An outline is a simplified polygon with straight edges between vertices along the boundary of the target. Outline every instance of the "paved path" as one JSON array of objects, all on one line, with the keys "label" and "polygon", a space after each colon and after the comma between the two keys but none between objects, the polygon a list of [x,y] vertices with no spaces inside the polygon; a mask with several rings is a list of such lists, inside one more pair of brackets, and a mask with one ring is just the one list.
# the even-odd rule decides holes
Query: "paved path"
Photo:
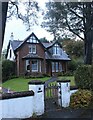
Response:
[{"label": "paved path", "polygon": [[46,118],[90,118],[88,119],[93,120],[93,112],[90,110],[85,110],[87,111],[83,110],[77,110],[63,109],[55,109],[57,110],[53,110],[45,112],[45,114],[41,117]]}]

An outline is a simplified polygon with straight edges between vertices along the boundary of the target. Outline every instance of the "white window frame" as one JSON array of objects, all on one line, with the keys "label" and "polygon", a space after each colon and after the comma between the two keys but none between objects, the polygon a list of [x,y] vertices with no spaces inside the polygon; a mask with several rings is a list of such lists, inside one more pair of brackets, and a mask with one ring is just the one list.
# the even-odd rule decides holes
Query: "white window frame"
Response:
[{"label": "white window frame", "polygon": [[32,72],[38,72],[38,60],[32,60],[32,62],[35,61],[37,61],[37,65],[36,70],[33,70],[32,66],[31,65]]},{"label": "white window frame", "polygon": [[[27,70],[27,66],[30,65],[30,60],[26,60],[26,71],[30,72],[30,70]],[[29,66],[29,68],[30,68],[30,67]]]},{"label": "white window frame", "polygon": [[60,55],[59,51],[58,53],[59,49],[58,51],[59,48],[59,45],[57,44],[56,43],[53,47],[53,55]]},{"label": "white window frame", "polygon": [[[58,72],[59,70],[59,62],[52,62],[52,72]],[[57,68],[57,69],[56,70],[56,68]]]},{"label": "white window frame", "polygon": [[[29,53],[37,54],[36,53],[36,45],[33,44],[29,46]],[[35,51],[33,51],[33,46],[35,49]]]},{"label": "white window frame", "polygon": [[52,72],[55,72],[55,62],[52,62]]},{"label": "white window frame", "polygon": [[56,67],[55,72],[57,72],[59,71],[59,62],[55,62],[55,69]]},{"label": "white window frame", "polygon": [[62,72],[62,65],[59,61],[59,71]]}]

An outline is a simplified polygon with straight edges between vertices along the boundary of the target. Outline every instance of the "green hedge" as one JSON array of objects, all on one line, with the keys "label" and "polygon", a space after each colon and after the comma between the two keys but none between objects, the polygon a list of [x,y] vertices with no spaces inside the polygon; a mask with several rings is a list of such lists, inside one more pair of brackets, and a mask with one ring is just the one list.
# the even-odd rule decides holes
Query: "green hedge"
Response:
[{"label": "green hedge", "polygon": [[88,90],[78,90],[77,92],[71,95],[70,103],[70,107],[73,108],[81,108],[90,107],[90,105],[92,101],[92,92]]},{"label": "green hedge", "polygon": [[9,79],[13,76],[15,75],[15,62],[8,60],[4,60],[2,63],[2,81],[3,79],[2,83],[3,82]]},{"label": "green hedge", "polygon": [[92,73],[93,75],[92,71],[93,73],[91,65],[82,65],[78,67],[75,73],[75,81],[77,86],[82,89],[86,89],[93,90],[93,84]]}]

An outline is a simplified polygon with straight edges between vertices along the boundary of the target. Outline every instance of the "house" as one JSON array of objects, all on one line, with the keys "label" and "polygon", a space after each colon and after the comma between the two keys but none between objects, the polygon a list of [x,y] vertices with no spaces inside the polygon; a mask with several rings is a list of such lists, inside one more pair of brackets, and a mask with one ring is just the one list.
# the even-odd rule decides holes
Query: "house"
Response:
[{"label": "house", "polygon": [[35,74],[44,74],[53,75],[57,73],[64,72],[68,71],[67,70],[67,62],[71,60],[67,54],[63,50],[61,44],[57,41],[55,41],[47,43],[43,43],[38,39],[34,33],[31,33],[24,41],[12,40],[12,41],[10,40],[8,45],[6,58],[10,60],[15,61],[16,65],[16,69],[17,73],[18,76],[22,75],[26,75],[24,74],[28,73],[32,75]]}]

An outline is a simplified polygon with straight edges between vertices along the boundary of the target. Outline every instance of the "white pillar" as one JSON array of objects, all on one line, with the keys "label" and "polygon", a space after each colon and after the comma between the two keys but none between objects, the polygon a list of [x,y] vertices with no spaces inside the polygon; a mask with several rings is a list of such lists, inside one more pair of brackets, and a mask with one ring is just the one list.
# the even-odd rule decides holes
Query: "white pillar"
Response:
[{"label": "white pillar", "polygon": [[[61,94],[61,99],[59,99],[59,105],[63,107],[68,107],[70,102],[70,80],[62,80],[62,81],[60,80],[60,81],[57,81],[59,85],[60,84],[62,86],[60,87],[60,92],[59,95]],[[60,98],[60,97],[59,98]]]},{"label": "white pillar", "polygon": [[33,113],[35,113],[37,115],[42,115],[44,112],[44,82],[36,80],[35,80],[33,81],[32,81],[28,83],[29,85],[29,90],[33,90],[35,95],[34,96],[33,100],[34,108]]},{"label": "white pillar", "polygon": [[57,82],[58,90],[58,105],[62,106],[61,105],[61,83],[59,82]]}]

